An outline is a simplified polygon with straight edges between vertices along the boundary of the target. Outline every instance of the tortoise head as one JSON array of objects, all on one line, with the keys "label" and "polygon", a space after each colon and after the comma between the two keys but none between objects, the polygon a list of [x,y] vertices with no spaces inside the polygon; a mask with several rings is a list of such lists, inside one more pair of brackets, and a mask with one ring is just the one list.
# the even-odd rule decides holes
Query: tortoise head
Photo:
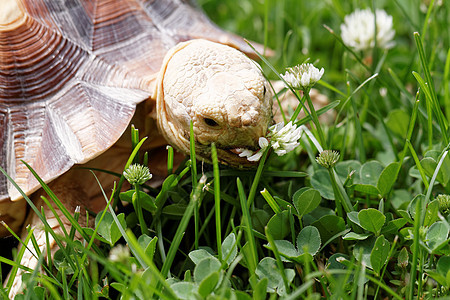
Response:
[{"label": "tortoise head", "polygon": [[258,146],[258,138],[265,135],[272,120],[272,96],[267,82],[256,63],[239,51],[227,46],[204,40],[193,40],[179,44],[169,51],[164,60],[156,85],[157,111],[159,128],[169,143],[186,153],[190,152],[190,122],[192,121],[195,140],[196,153],[202,160],[211,161],[211,144],[216,143],[218,155],[220,162],[233,166],[251,167],[254,162],[250,162],[245,158],[239,157],[237,148],[255,150]]}]

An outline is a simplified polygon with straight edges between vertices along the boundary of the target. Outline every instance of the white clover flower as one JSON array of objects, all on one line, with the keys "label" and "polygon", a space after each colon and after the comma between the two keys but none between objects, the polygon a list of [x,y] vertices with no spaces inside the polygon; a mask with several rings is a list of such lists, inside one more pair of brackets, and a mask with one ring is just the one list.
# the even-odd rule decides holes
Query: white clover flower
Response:
[{"label": "white clover flower", "polygon": [[270,127],[269,130],[269,137],[271,141],[271,145],[277,155],[280,156],[284,155],[289,152],[295,149],[299,144],[299,140],[301,136],[302,132],[301,128],[293,124],[293,122],[290,122],[283,127],[283,123],[279,123]]},{"label": "white clover flower", "polygon": [[301,136],[302,132],[302,128],[295,125],[291,122],[287,124],[279,123],[270,127],[266,138],[264,137],[260,137],[258,142],[261,149],[257,151],[253,151],[246,149],[238,149],[239,155],[241,157],[246,157],[250,161],[257,161],[261,158],[263,153],[268,147],[272,147],[274,151],[278,156],[282,156],[291,151],[295,149],[299,144],[299,140]]},{"label": "white clover flower", "polygon": [[310,63],[306,63],[292,67],[287,69],[284,75],[280,74],[281,77],[290,85],[294,88],[300,90],[304,90],[309,88],[313,86],[316,82],[320,80],[325,70],[322,67],[320,70]]},{"label": "white clover flower", "polygon": [[[349,15],[345,16],[344,22],[341,26],[341,37],[346,45],[358,51],[371,49],[375,46],[375,42],[374,38],[375,34],[375,16],[370,9],[362,10],[358,9]],[[377,46],[382,49],[387,49],[392,48],[395,44],[393,40],[395,33],[392,16],[388,15],[384,10],[378,9],[376,11],[376,38]]]}]

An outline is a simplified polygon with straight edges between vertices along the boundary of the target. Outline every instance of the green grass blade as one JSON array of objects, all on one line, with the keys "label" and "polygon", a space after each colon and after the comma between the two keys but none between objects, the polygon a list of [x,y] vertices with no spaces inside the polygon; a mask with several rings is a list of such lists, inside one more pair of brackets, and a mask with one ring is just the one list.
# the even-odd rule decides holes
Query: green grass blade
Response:
[{"label": "green grass blade", "polygon": [[[317,115],[318,116],[319,116],[336,107],[340,104],[341,101],[340,100],[336,100],[332,102],[321,108],[316,111]],[[309,116],[307,116],[295,122],[296,125],[298,126],[303,125],[311,121],[311,117]]]},{"label": "green grass blade", "polygon": [[[95,240],[95,238],[105,216],[107,211],[109,210],[105,209],[109,207],[110,207],[111,201],[112,203],[114,193],[112,193],[110,198],[107,202],[106,207],[102,212],[102,213],[99,219],[98,224],[99,225],[94,228],[94,231],[86,247],[87,250],[89,250],[92,246]],[[87,258],[87,254],[85,253],[81,259],[80,261],[82,266],[84,263]],[[114,182],[113,190],[115,190],[115,184]],[[95,177],[95,175],[93,172],[93,176]]]},{"label": "green grass blade", "polygon": [[395,181],[396,181],[400,172],[402,166],[404,162],[408,148],[408,143],[411,139],[412,135],[415,125],[417,117],[419,105],[420,102],[418,98],[419,94],[419,92],[417,92],[415,102],[410,120],[408,127],[407,134],[405,139],[405,143],[402,151],[400,155],[398,160],[399,162],[398,167],[396,171],[395,177]]},{"label": "green grass blade", "polygon": [[202,177],[199,182],[195,190],[192,195],[191,200],[188,205],[178,226],[177,230],[173,239],[166,258],[161,270],[161,274],[163,277],[167,277],[175,256],[185,232],[191,217],[192,217],[195,208],[200,200],[202,190],[204,183],[205,185],[206,178]]},{"label": "green grass blade", "polygon": [[[333,135],[333,133],[336,127],[337,127],[337,123],[341,114],[344,110],[348,102],[352,100],[353,96],[361,89],[372,80],[378,77],[378,74],[374,74],[365,80],[355,89],[354,89],[342,104],[340,109],[337,114],[335,119],[335,123],[332,129],[331,130],[331,135]],[[361,127],[359,120],[355,115],[356,128],[356,130],[359,126],[360,129]],[[360,140],[361,138],[361,134],[357,134],[357,138],[358,136]],[[331,149],[332,145],[330,145]],[[361,140],[360,143],[361,145]]]},{"label": "green grass blade", "polygon": [[264,188],[264,190],[260,192],[261,194],[272,209],[275,213],[275,214],[280,213],[281,213],[281,210],[279,206],[276,202],[275,200],[270,194],[266,188]]},{"label": "green grass blade", "polygon": [[363,164],[366,160],[366,152],[364,144],[364,140],[362,134],[362,128],[358,113],[358,109],[357,108],[356,103],[353,97],[351,97],[351,104],[353,111],[353,116],[356,132],[356,136],[358,143],[358,149],[359,159]]},{"label": "green grass blade", "polygon": [[447,129],[448,125],[446,122],[442,112],[440,108],[440,105],[438,100],[436,94],[430,70],[429,69],[428,64],[423,47],[422,41],[420,37],[419,33],[415,32],[414,36],[419,54],[422,67],[425,75],[426,81],[428,83],[428,87],[429,93],[431,97],[429,100],[431,101],[431,106],[433,107],[439,125],[441,129],[443,139],[446,146],[449,142],[447,134]]},{"label": "green grass blade", "polygon": [[169,175],[173,173],[174,153],[174,150],[172,146],[168,145],[167,146],[166,148],[168,152],[167,165],[168,176]]},{"label": "green grass blade", "polygon": [[5,285],[7,289],[7,293],[9,294],[11,288],[18,271],[19,268],[23,269],[28,272],[32,272],[33,270],[29,268],[25,268],[24,266],[20,265],[20,262],[26,250],[30,251],[32,253],[31,249],[27,249],[28,242],[30,241],[33,233],[34,229],[31,229],[28,233],[26,237],[22,242],[19,237],[14,234],[16,238],[20,241],[21,241],[23,246],[22,246],[17,254],[17,262],[11,261],[5,258],[1,257],[0,256],[1,261],[8,264],[12,266],[12,268],[9,274],[9,276],[8,280]]},{"label": "green grass blade", "polygon": [[[131,127],[131,137],[132,149],[135,149],[136,147],[139,143],[139,130],[135,128],[134,124],[132,124]],[[139,163],[139,151],[137,151],[136,154],[133,159],[133,163]]]},{"label": "green grass blade", "polygon": [[334,30],[328,26],[324,24],[324,28],[330,32],[336,40],[338,40],[343,47],[350,53],[351,53],[354,58],[358,61],[360,65],[366,69],[369,73],[372,73],[372,70],[367,66],[356,52],[345,44],[340,36],[334,32]]},{"label": "green grass blade", "polygon": [[430,188],[429,187],[429,184],[424,170],[420,163],[420,161],[410,141],[408,139],[406,142],[416,165],[417,169],[418,169],[426,189]]},{"label": "green grass blade", "polygon": [[276,100],[278,105],[278,108],[282,116],[283,123],[285,124],[287,123],[287,119],[284,110],[283,110],[281,102],[279,98],[279,95],[282,95],[285,91],[284,89],[277,93],[276,92],[270,80],[266,81],[268,82],[270,86]]},{"label": "green grass blade", "polygon": [[432,108],[431,103],[432,103],[430,91],[428,87],[427,83],[425,83],[418,73],[414,72],[413,71],[413,75],[416,79],[422,91],[424,91],[425,95],[425,99],[427,115],[427,123],[428,145],[428,149],[431,149],[433,145],[433,124],[432,126],[433,121]]},{"label": "green grass blade", "polygon": [[252,223],[250,214],[249,209],[250,206],[247,202],[247,200],[242,183],[238,176],[237,180],[237,186],[243,215],[242,220],[244,227],[247,239],[250,249],[250,256],[252,257],[247,257],[246,260],[248,264],[250,275],[254,275],[258,261],[259,261],[256,246],[256,242],[254,237]]},{"label": "green grass blade", "polygon": [[431,18],[431,13],[434,7],[434,4],[435,0],[431,0],[428,7],[424,22],[423,23],[421,38],[421,42],[423,43],[424,42],[428,27],[430,16]]},{"label": "green grass blade", "polygon": [[[431,193],[433,189],[436,179],[437,176],[441,168],[445,158],[447,156],[448,152],[448,148],[449,146],[448,145],[440,155],[440,158],[432,176],[426,195],[424,202],[421,208],[423,212],[424,211],[426,210],[426,206],[430,201]],[[424,218],[425,218],[425,214],[424,213],[420,221],[420,226],[423,226]]]},{"label": "green grass blade", "polygon": [[383,282],[367,274],[365,274],[366,278],[373,282],[387,292],[393,298],[400,300],[404,299],[399,295],[392,289]]},{"label": "green grass blade", "polygon": [[419,201],[417,201],[415,212],[414,224],[413,243],[412,248],[411,246],[411,251],[413,255],[410,271],[409,291],[407,299],[414,300],[414,295],[416,279],[417,275],[417,267],[419,254],[420,248],[419,250],[419,245],[421,221],[422,217],[421,207],[423,207],[422,202],[422,197],[419,197]]},{"label": "green grass blade", "polygon": [[330,84],[331,83],[325,82],[325,81],[321,79],[318,83],[318,84],[323,86],[328,89],[336,93],[337,94],[341,95],[342,97],[346,97],[346,94],[339,90],[335,87]]},{"label": "green grass blade", "polygon": [[[26,162],[23,162],[38,181],[44,190],[49,196],[50,198],[53,202],[64,215],[68,220],[71,224],[73,226],[74,226],[79,233],[85,240],[89,240],[89,238],[86,234],[82,228],[72,215],[66,208],[53,192],[48,186],[38,175]],[[93,248],[94,250],[98,252],[100,251],[96,245],[94,243]],[[61,245],[60,248],[64,248]],[[56,236],[55,239],[57,239]]]},{"label": "green grass blade", "polygon": [[214,142],[211,145],[211,153],[213,166],[214,180],[214,198],[215,206],[214,204],[215,212],[216,235],[217,251],[219,260],[222,260],[222,237],[221,226],[222,228],[221,221],[221,213],[220,209],[221,207],[220,178],[218,160],[216,147]]},{"label": "green grass blade", "polygon": [[197,167],[196,163],[195,144],[195,140],[193,126],[192,120],[191,119],[190,126],[190,147],[191,167],[191,174],[193,190],[195,190],[195,188],[197,184]]},{"label": "green grass blade", "polygon": [[[51,211],[53,215],[57,221],[63,232],[64,236],[64,237],[69,238],[69,234],[68,234],[63,222],[57,213],[55,209],[47,198],[43,196],[41,196],[42,201],[44,201],[44,202]],[[41,214],[45,217],[44,213],[42,211]],[[73,226],[72,228],[74,228]]]},{"label": "green grass blade", "polygon": [[314,283],[312,280],[310,280],[304,283],[296,289],[290,294],[284,297],[283,296],[283,300],[293,300],[300,299],[305,295],[308,290]]},{"label": "green grass blade", "polygon": [[[145,268],[150,268],[150,269],[157,280],[154,283],[155,285],[162,284],[164,287],[170,294],[174,298],[176,298],[174,293],[166,281],[164,276],[159,272],[154,264],[145,253],[137,242],[136,239],[131,231],[125,231],[117,217],[111,205],[106,206],[109,210],[117,226],[123,237],[128,244],[132,253],[141,265]],[[110,203],[111,199],[109,201],[98,179],[94,174],[96,180],[107,203]],[[113,192],[114,195],[114,189]]]},{"label": "green grass blade", "polygon": [[[39,218],[44,225],[50,233],[54,239],[58,246],[64,253],[65,257],[69,258],[69,253],[67,251],[62,243],[60,239],[49,224],[45,218],[36,207],[30,199],[12,179],[6,172],[3,168],[0,167],[0,171],[13,185],[19,192],[26,201],[33,211]],[[53,193],[32,168],[26,163],[22,161],[39,182],[43,188],[52,199],[56,199],[55,203],[58,207],[61,206],[63,207],[63,213],[67,216],[68,214],[69,221],[72,216],[67,211],[60,201],[58,201],[56,197]],[[75,271],[76,268],[74,264],[73,266],[73,262],[69,259],[68,262]],[[78,228],[81,230],[81,227]]]},{"label": "green grass blade", "polygon": [[450,89],[449,85],[450,78],[449,73],[450,75],[450,47],[447,53],[445,66],[444,71],[444,75],[442,83],[444,90],[443,95],[444,93],[444,102],[445,110],[447,118],[447,122],[449,122],[450,120]]},{"label": "green grass blade", "polygon": [[[128,236],[125,231],[125,230],[122,226],[115,213],[113,208],[109,205],[106,207],[108,208],[119,230],[126,241],[126,242],[130,244],[128,240]],[[144,267],[148,267],[147,263],[144,257],[139,256],[137,252],[137,250],[130,246],[130,249],[135,256],[139,263]],[[100,188],[105,200],[107,204],[110,203],[98,179],[94,173],[94,178],[95,178]],[[113,189],[113,193],[114,195],[114,191]]]},{"label": "green grass blade", "polygon": [[311,99],[309,95],[309,90],[305,91],[304,95],[308,104],[311,113],[310,115],[315,126],[319,136],[319,140],[322,146],[322,147],[327,148],[327,145],[324,133],[323,132],[321,125],[318,118],[318,115],[315,109]]},{"label": "green grass blade", "polygon": [[249,195],[247,199],[247,204],[249,208],[252,204],[256,195],[257,189],[264,169],[264,165],[270,150],[269,148],[264,151],[264,152],[261,158],[254,178],[250,190]]},{"label": "green grass blade", "polygon": [[[265,170],[264,173],[265,178],[267,177],[290,178],[299,178],[306,177],[309,175],[305,172],[298,171],[280,170]],[[223,177],[231,177],[244,176],[248,177],[251,176],[255,176],[256,172],[253,170],[243,170],[227,169],[223,169],[225,170],[220,170],[220,176]],[[213,172],[206,172],[204,173],[208,178],[213,176]]]}]

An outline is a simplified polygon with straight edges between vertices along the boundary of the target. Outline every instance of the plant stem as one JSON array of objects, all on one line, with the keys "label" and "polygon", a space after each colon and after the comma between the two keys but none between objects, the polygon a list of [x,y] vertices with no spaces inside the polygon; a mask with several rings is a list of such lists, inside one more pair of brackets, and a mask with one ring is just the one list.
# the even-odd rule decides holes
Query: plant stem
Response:
[{"label": "plant stem", "polygon": [[167,163],[167,171],[168,175],[172,174],[173,172],[173,167],[174,151],[172,146],[168,145],[166,148],[168,152]]},{"label": "plant stem", "polygon": [[301,104],[297,106],[293,114],[290,119],[290,121],[294,122],[297,118],[302,108],[303,108],[305,112],[308,116],[312,115],[307,110],[304,104],[305,93],[301,98],[298,93],[299,92],[294,92],[294,94],[299,101],[300,103]]},{"label": "plant stem", "polygon": [[320,142],[322,146],[322,147],[326,147],[325,139],[324,134],[320,125],[320,124],[316,111],[314,107],[311,99],[309,94],[310,90],[309,88],[304,91],[304,97],[306,97],[310,111],[312,119],[318,133]]},{"label": "plant stem", "polygon": [[220,178],[218,161],[217,152],[216,148],[215,143],[212,143],[211,148],[211,153],[213,166],[214,182],[214,188],[215,210],[216,232],[217,251],[219,260],[222,261],[222,245],[221,220],[220,199],[221,201],[220,192]]},{"label": "plant stem", "polygon": [[337,187],[337,183],[335,178],[334,177],[332,169],[326,169],[328,170],[332,185],[333,190],[335,197],[335,203],[338,216],[344,218],[344,216],[341,203],[343,202],[342,197],[342,196],[339,191],[339,188]]},{"label": "plant stem", "polygon": [[247,207],[249,208],[252,204],[256,195],[256,191],[262,174],[264,167],[265,162],[267,158],[269,152],[269,148],[264,151],[264,152],[261,158],[251,187],[248,198],[247,199]]},{"label": "plant stem", "polygon": [[332,184],[334,193],[335,195],[335,200],[337,209],[340,214],[341,217],[344,217],[342,209],[342,206],[347,213],[353,211],[354,211],[350,200],[342,184],[336,174],[333,168],[329,168],[328,170]]},{"label": "plant stem", "polygon": [[141,233],[149,235],[149,231],[144,219],[143,214],[142,207],[140,201],[139,193],[140,193],[138,183],[133,186],[135,187],[135,191],[132,197],[132,201],[135,211],[137,215],[138,219],[141,229]]},{"label": "plant stem", "polygon": [[195,144],[195,139],[194,137],[193,124],[191,120],[190,125],[190,149],[191,167],[192,187],[192,188],[194,192],[197,184],[197,167],[196,163]]},{"label": "plant stem", "polygon": [[187,207],[179,224],[171,245],[167,254],[167,257],[161,269],[161,275],[165,278],[167,278],[171,266],[175,257],[175,255],[178,250],[180,244],[185,232],[191,217],[192,217],[194,210],[201,197],[202,189],[204,182],[201,178],[200,181],[192,195],[189,203]]},{"label": "plant stem", "polygon": [[250,257],[246,259],[248,266],[249,271],[251,276],[255,274],[256,267],[259,261],[257,252],[255,239],[254,237],[252,224],[249,210],[250,204],[245,202],[250,198],[246,198],[243,186],[241,181],[239,177],[237,179],[237,186],[243,215],[242,220],[243,225],[244,223],[244,228],[246,235],[247,241],[250,248]]},{"label": "plant stem", "polygon": [[411,251],[412,251],[413,257],[411,265],[410,273],[409,292],[407,299],[412,300],[414,297],[414,292],[415,284],[417,273],[417,266],[419,254],[420,227],[422,201],[423,201],[422,197],[419,197],[419,201],[417,201],[415,212],[416,212],[414,219],[414,224],[413,243]]}]

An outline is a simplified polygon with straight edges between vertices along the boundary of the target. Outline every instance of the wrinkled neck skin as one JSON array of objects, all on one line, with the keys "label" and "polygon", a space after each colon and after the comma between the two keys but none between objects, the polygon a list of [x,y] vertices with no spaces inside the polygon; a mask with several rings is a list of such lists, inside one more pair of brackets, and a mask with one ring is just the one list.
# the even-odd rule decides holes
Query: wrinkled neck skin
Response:
[{"label": "wrinkled neck skin", "polygon": [[217,148],[219,160],[223,163],[236,167],[251,167],[253,163],[244,158],[239,157],[233,149],[240,148],[258,150],[258,140],[267,133],[268,127],[272,122],[272,97],[268,84],[256,63],[240,52],[230,47],[204,40],[192,40],[178,45],[171,49],[166,56],[156,84],[157,112],[158,126],[167,141],[183,152],[188,154],[190,150],[189,136],[191,120],[193,124],[196,152],[197,156],[206,161],[211,162],[211,144],[215,143]]}]

